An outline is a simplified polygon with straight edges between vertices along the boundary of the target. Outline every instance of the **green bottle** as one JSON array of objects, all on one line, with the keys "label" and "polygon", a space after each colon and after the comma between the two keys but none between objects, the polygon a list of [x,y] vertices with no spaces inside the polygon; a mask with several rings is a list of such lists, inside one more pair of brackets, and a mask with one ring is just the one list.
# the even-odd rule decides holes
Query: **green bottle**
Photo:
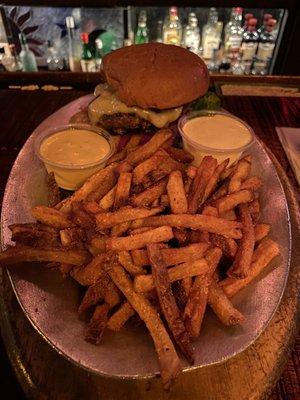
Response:
[{"label": "green bottle", "polygon": [[95,67],[95,62],[89,48],[89,40],[88,33],[84,32],[81,33],[82,46],[81,63],[81,67],[83,72],[95,72],[96,68]]},{"label": "green bottle", "polygon": [[22,70],[27,72],[38,71],[36,60],[34,53],[29,49],[25,35],[23,33],[19,33],[19,38],[22,50],[21,51],[19,55],[21,63],[22,63]]},{"label": "green bottle", "polygon": [[147,18],[146,11],[144,10],[142,10],[139,15],[138,24],[137,30],[135,36],[135,44],[141,44],[148,43],[149,41],[147,25]]}]

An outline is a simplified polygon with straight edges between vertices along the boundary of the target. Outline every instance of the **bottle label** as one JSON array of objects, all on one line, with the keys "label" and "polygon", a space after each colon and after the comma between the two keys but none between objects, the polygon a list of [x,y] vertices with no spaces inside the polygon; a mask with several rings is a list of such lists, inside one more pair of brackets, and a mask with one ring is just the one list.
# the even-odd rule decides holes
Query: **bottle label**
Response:
[{"label": "bottle label", "polygon": [[213,52],[214,50],[219,48],[219,43],[220,39],[217,37],[209,35],[206,35],[204,39],[203,48],[203,58],[210,59],[213,57]]},{"label": "bottle label", "polygon": [[237,51],[240,49],[242,40],[242,36],[240,35],[231,35],[228,37],[228,41],[225,47],[229,50],[232,51]]},{"label": "bottle label", "polygon": [[275,43],[259,43],[258,47],[257,58],[260,60],[267,60],[272,57],[273,52],[275,45]]},{"label": "bottle label", "polygon": [[167,44],[180,45],[180,36],[177,30],[168,30],[164,32],[164,43]]},{"label": "bottle label", "polygon": [[242,42],[242,47],[241,47],[243,55],[242,58],[244,60],[252,60],[256,52],[257,48],[257,43],[255,42],[244,42],[243,44]]}]

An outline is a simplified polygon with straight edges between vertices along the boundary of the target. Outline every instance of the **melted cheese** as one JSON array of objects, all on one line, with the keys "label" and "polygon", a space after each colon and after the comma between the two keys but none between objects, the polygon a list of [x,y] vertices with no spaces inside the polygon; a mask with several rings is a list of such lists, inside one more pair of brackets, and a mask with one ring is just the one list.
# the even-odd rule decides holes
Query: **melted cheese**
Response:
[{"label": "melted cheese", "polygon": [[112,91],[110,91],[107,85],[98,85],[95,90],[95,95],[98,96],[95,100],[91,102],[88,109],[89,117],[92,123],[96,124],[103,115],[107,114],[124,113],[135,114],[144,119],[150,122],[158,128],[163,128],[169,123],[176,120],[180,116],[182,111],[182,107],[175,108],[158,112],[152,111],[154,110],[143,109],[136,106],[132,107],[129,107],[118,99]]}]

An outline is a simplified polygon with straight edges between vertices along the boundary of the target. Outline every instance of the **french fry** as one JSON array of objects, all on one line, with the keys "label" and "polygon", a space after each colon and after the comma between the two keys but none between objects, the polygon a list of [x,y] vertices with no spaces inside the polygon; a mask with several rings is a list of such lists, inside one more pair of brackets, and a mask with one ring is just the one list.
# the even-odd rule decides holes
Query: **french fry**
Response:
[{"label": "french fry", "polygon": [[105,252],[106,248],[106,246],[107,236],[103,235],[99,235],[91,238],[88,244],[88,248],[92,255],[95,256],[102,252]]},{"label": "french fry", "polygon": [[[165,249],[161,249],[161,253],[164,261],[167,266],[170,266],[186,262],[194,261],[202,258],[209,247],[209,244],[205,243],[197,243],[186,246],[187,247]],[[132,250],[131,254],[135,264],[141,266],[149,265],[150,262],[146,250]]]},{"label": "french fry", "polygon": [[245,319],[243,315],[236,309],[235,309],[233,305],[224,292],[222,288],[217,285],[213,280],[209,289],[208,299],[208,303],[215,313],[220,321],[225,325],[228,326],[238,325],[242,323]]},{"label": "french fry", "polygon": [[192,285],[193,284],[192,277],[185,277],[187,278],[183,278],[181,282],[183,288],[187,298],[188,298]]},{"label": "french fry", "polygon": [[248,177],[250,173],[251,169],[251,156],[249,155],[245,157],[238,161],[235,169],[231,176],[229,181],[228,192],[229,194],[237,191],[241,190],[241,186],[243,181],[245,181]]},{"label": "french fry", "polygon": [[71,264],[64,263],[60,263],[59,268],[60,273],[62,274],[63,278],[66,278],[69,274],[72,269],[73,269],[73,265]]},{"label": "french fry", "polygon": [[81,202],[73,202],[71,206],[71,210],[70,217],[74,223],[82,228],[88,229],[94,229],[95,227],[95,215],[93,215],[85,211],[83,207],[83,203]]},{"label": "french fry", "polygon": [[187,213],[188,205],[184,187],[181,171],[176,170],[170,173],[168,182],[167,187],[167,191],[169,198],[171,210],[173,214],[182,214]]},{"label": "french fry", "polygon": [[202,215],[208,215],[216,217],[220,216],[219,215],[218,210],[216,208],[209,205],[208,205],[203,208]]},{"label": "french fry", "polygon": [[109,281],[105,291],[105,295],[104,298],[105,302],[109,307],[111,309],[120,303],[120,293],[118,289],[115,285],[110,279]]},{"label": "french fry", "polygon": [[130,134],[130,139],[125,148],[126,148],[127,152],[129,149],[133,149],[136,148],[139,144],[141,139],[141,135],[139,134],[132,134],[131,136]]},{"label": "french fry", "polygon": [[140,266],[133,263],[131,255],[128,251],[122,251],[118,253],[118,260],[121,265],[133,276],[145,274],[146,271]]},{"label": "french fry", "polygon": [[185,164],[190,163],[194,160],[194,158],[192,154],[183,149],[178,148],[168,145],[164,145],[163,147],[166,152],[175,160],[177,161]]},{"label": "french fry", "polygon": [[99,201],[99,205],[102,209],[107,210],[108,210],[113,207],[117,185],[115,185],[111,190],[107,192],[107,194],[103,196],[101,200]]},{"label": "french fry", "polygon": [[83,249],[84,247],[84,243],[86,239],[86,234],[84,229],[78,228],[66,228],[68,229],[60,230],[60,238],[62,246],[68,248],[79,249]]},{"label": "french fry", "polygon": [[123,293],[131,305],[145,323],[152,337],[158,357],[163,384],[165,389],[169,389],[173,381],[177,376],[181,370],[180,361],[170,338],[158,314],[151,304],[143,295],[135,292],[131,281],[127,276],[123,268],[115,262],[106,262],[104,268],[116,285]]},{"label": "french fry", "polygon": [[112,238],[107,239],[106,245],[107,249],[118,251],[125,251],[137,249],[145,247],[149,243],[157,243],[167,241],[173,238],[173,233],[171,228],[167,226],[162,226],[155,229],[150,230],[143,233],[124,237]]},{"label": "french fry", "polygon": [[241,223],[234,221],[229,221],[219,218],[203,215],[199,215],[179,214],[177,215],[166,215],[143,218],[144,219],[138,219],[132,222],[131,227],[132,229],[145,226],[150,226],[155,227],[164,225],[169,226],[175,227],[190,228],[196,230],[201,230],[213,233],[217,233],[222,235],[236,239],[240,239],[242,235],[240,229],[242,225]]},{"label": "french fry", "polygon": [[116,166],[115,171],[116,175],[119,175],[124,172],[132,172],[133,168],[133,167],[128,161],[124,160]]},{"label": "french fry", "polygon": [[109,309],[107,305],[105,304],[97,306],[91,319],[88,325],[85,336],[85,340],[93,344],[99,344],[101,340],[104,330],[107,324],[108,318],[108,313]]},{"label": "french fry", "polygon": [[69,217],[69,216],[60,211],[49,207],[43,206],[34,206],[31,211],[34,218],[38,221],[44,224],[52,227],[61,229],[70,227],[74,226],[74,224]]},{"label": "french fry", "polygon": [[121,330],[121,329],[125,324],[128,320],[129,318],[135,314],[135,311],[128,301],[125,301],[119,308],[109,319],[107,325],[107,327],[111,330],[116,332]]},{"label": "french fry", "polygon": [[91,306],[95,305],[104,299],[108,284],[111,279],[110,278],[107,274],[103,274],[103,277],[94,284],[88,287],[78,309],[78,314],[83,315]]},{"label": "french fry", "polygon": [[230,165],[221,173],[220,178],[221,181],[226,179],[230,177],[229,176],[233,174],[236,168],[237,164],[235,163],[234,163]]},{"label": "french fry", "polygon": [[191,191],[189,195],[188,204],[188,212],[192,214],[196,214],[198,207],[203,203],[203,198],[207,185],[213,174],[217,165],[217,161],[211,156],[205,156],[202,161],[198,168],[196,176],[193,182]]},{"label": "french fry", "polygon": [[91,256],[88,252],[83,250],[51,249],[44,249],[21,246],[15,246],[11,247],[0,253],[0,266],[5,266],[18,263],[25,262],[50,262],[71,264],[75,266],[83,264],[90,261]]},{"label": "french fry", "polygon": [[95,200],[99,200],[113,187],[116,182],[114,171],[115,165],[110,165],[105,168],[100,170],[93,175],[85,182],[81,188],[74,192],[72,196],[69,197],[67,201],[62,204],[60,211],[65,212],[70,212],[72,203],[75,202],[81,201],[86,199],[91,201]]},{"label": "french fry", "polygon": [[121,162],[122,161],[126,158],[127,154],[127,153],[126,149],[122,149],[114,154],[108,159],[107,164],[109,165]]},{"label": "french fry", "polygon": [[237,220],[237,217],[235,212],[234,209],[230,209],[232,210],[229,210],[220,214],[219,217],[227,220],[231,220],[232,221]]},{"label": "french fry", "polygon": [[248,204],[248,205],[252,220],[254,225],[258,222],[260,215],[260,204],[258,200],[259,199],[255,199]]},{"label": "french fry", "polygon": [[[180,264],[168,269],[168,271],[170,282],[172,282],[186,278],[205,274],[209,271],[209,267],[205,259],[201,259],[192,262],[188,262]],[[134,282],[134,287],[137,292],[147,292],[151,290],[155,287],[152,275],[148,274],[149,275],[140,275],[135,277]]]},{"label": "french fry", "polygon": [[188,177],[193,180],[196,176],[197,172],[197,168],[195,166],[191,165],[189,165],[186,172]]},{"label": "french fry", "polygon": [[240,279],[229,277],[225,279],[218,284],[222,287],[226,295],[230,298],[232,297],[242,289],[250,283],[263,271],[274,258],[279,255],[279,248],[278,244],[270,239],[266,239],[260,243],[258,247],[254,252],[251,266],[247,277],[243,279]]},{"label": "french fry", "polygon": [[223,197],[219,199],[215,202],[215,204],[219,212],[219,214],[221,214],[232,209],[238,205],[240,204],[249,202],[253,200],[253,195],[251,191],[247,190],[239,190],[241,191],[234,192]]},{"label": "french fry", "polygon": [[240,278],[244,278],[248,275],[251,264],[254,249],[255,241],[255,237],[254,228],[249,210],[247,204],[241,204],[238,206],[240,219],[243,225],[242,230],[243,235],[239,243],[238,249],[233,264],[227,272],[228,276],[236,277]]},{"label": "french fry", "polygon": [[129,203],[133,206],[138,207],[147,207],[151,206],[153,202],[159,198],[159,197],[166,192],[167,179],[163,178],[165,179],[162,179],[154,185],[150,187],[144,191],[138,194],[133,196],[129,199]]},{"label": "french fry", "polygon": [[71,271],[71,276],[79,283],[84,286],[89,286],[95,284],[99,280],[103,278],[104,273],[102,265],[105,258],[105,253],[101,253],[93,258],[92,261],[85,265],[81,265],[85,263],[83,262],[80,264]]},{"label": "french fry", "polygon": [[114,201],[114,210],[115,210],[126,205],[128,201],[130,195],[130,191],[132,178],[132,174],[129,172],[122,172],[119,176],[116,189]]},{"label": "french fry", "polygon": [[116,225],[111,228],[111,237],[119,237],[125,235],[125,234],[130,227],[130,221],[126,221],[121,223],[117,225]]},{"label": "french fry", "polygon": [[125,206],[114,212],[110,212],[100,213],[95,216],[96,218],[97,227],[100,229],[110,228],[121,223],[134,220],[139,218],[143,218],[157,214],[163,211],[163,207],[159,206],[160,207],[155,207],[151,209],[141,208],[134,208],[130,206]]},{"label": "french fry", "polygon": [[87,212],[92,214],[96,214],[102,212],[104,212],[104,209],[100,207],[98,203],[94,201],[84,201],[83,203],[82,201],[82,206],[83,210]]},{"label": "french fry", "polygon": [[222,251],[218,248],[212,248],[207,251],[205,258],[209,266],[209,271],[204,275],[195,277],[195,280],[190,290],[187,302],[184,311],[184,319],[185,325],[190,337],[195,338],[199,336],[200,331],[207,303],[209,289],[211,282],[213,274],[218,265],[222,255]]},{"label": "french fry", "polygon": [[212,244],[217,247],[221,249],[224,254],[225,255],[230,258],[233,259],[236,255],[238,249],[238,245],[234,239],[225,237],[221,235],[215,234],[210,234],[209,238]]},{"label": "french fry", "polygon": [[172,137],[173,133],[170,129],[161,129],[154,135],[152,137],[147,143],[141,146],[137,149],[127,155],[126,159],[131,165],[136,165],[150,157],[168,140]]},{"label": "french fry", "polygon": [[260,241],[268,235],[270,231],[270,227],[271,228],[269,224],[259,223],[261,224],[256,224],[256,226],[254,228],[255,242],[259,242]]},{"label": "french fry", "polygon": [[170,205],[169,197],[166,193],[164,196],[164,193],[161,197],[160,205],[165,207],[169,207]]},{"label": "french fry", "polygon": [[202,202],[205,202],[209,197],[215,189],[222,173],[226,168],[229,162],[229,159],[226,159],[216,167],[209,180],[208,181],[204,191]]},{"label": "french fry", "polygon": [[154,228],[148,227],[140,227],[142,228],[129,229],[128,232],[131,236],[132,235],[143,233],[152,229]]},{"label": "french fry", "polygon": [[242,183],[240,189],[243,190],[248,190],[255,191],[259,189],[262,185],[262,180],[259,178],[255,176],[252,177],[247,179],[243,182]]},{"label": "french fry", "polygon": [[223,184],[206,200],[205,204],[208,205],[214,204],[218,199],[222,198],[227,195],[228,191],[228,183],[229,183],[226,179]]},{"label": "french fry", "polygon": [[173,228],[174,240],[175,238],[178,242],[180,246],[184,246],[189,242],[190,232],[188,229],[184,228]]},{"label": "french fry", "polygon": [[36,247],[45,248],[49,247],[50,248],[56,248],[60,246],[60,242],[59,233],[56,228],[51,227],[37,223],[27,223],[25,224],[15,224],[8,226],[12,233],[11,240],[21,245]]},{"label": "french fry", "polygon": [[179,347],[187,359],[192,363],[194,362],[194,358],[188,334],[186,330],[177,305],[171,289],[171,284],[165,263],[161,254],[159,244],[149,244],[147,247],[148,257],[149,257],[152,269],[152,275],[158,296],[160,305],[166,320],[174,338]]}]

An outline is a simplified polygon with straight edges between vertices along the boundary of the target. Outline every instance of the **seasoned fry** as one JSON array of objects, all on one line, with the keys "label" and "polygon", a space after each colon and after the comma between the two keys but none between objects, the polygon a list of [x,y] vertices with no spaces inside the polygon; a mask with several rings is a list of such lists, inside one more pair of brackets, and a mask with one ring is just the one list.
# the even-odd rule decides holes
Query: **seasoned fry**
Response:
[{"label": "seasoned fry", "polygon": [[137,249],[145,247],[149,243],[157,243],[167,241],[173,238],[173,233],[171,228],[167,226],[162,226],[155,229],[150,230],[143,233],[124,237],[113,238],[107,239],[107,244],[106,242],[107,249],[118,251],[130,250]]},{"label": "seasoned fry", "polygon": [[131,235],[133,235],[143,233],[152,229],[154,228],[148,227],[140,227],[142,228],[129,229],[128,233]]},{"label": "seasoned fry", "polygon": [[71,264],[77,266],[81,265],[89,261],[91,257],[87,251],[81,250],[52,249],[44,249],[21,246],[16,246],[8,248],[8,249],[0,253],[0,266],[5,266],[22,262],[32,262],[36,261],[43,262],[53,262]]},{"label": "seasoned fry", "polygon": [[83,210],[87,212],[92,214],[96,214],[102,212],[104,212],[104,209],[100,207],[100,206],[97,202],[93,201],[84,201],[83,203],[82,201],[82,206]]},{"label": "seasoned fry", "polygon": [[102,209],[107,210],[108,210],[113,207],[117,185],[116,185],[109,191],[108,191],[106,195],[102,197],[103,198],[99,201],[99,205]]},{"label": "seasoned fry", "polygon": [[95,227],[95,216],[85,211],[83,207],[83,203],[81,202],[73,202],[71,206],[72,211],[71,209],[70,217],[74,223],[82,228],[88,229],[94,229]]},{"label": "seasoned fry", "polygon": [[126,205],[128,201],[130,195],[130,191],[132,178],[132,174],[129,172],[122,172],[119,176],[116,189],[114,201],[114,210],[115,210]]},{"label": "seasoned fry", "polygon": [[145,274],[146,271],[140,266],[134,264],[132,260],[131,255],[128,251],[122,251],[118,253],[118,260],[121,265],[133,276]]},{"label": "seasoned fry", "polygon": [[108,318],[108,313],[109,309],[107,305],[105,304],[97,306],[91,319],[88,325],[85,337],[85,340],[96,345],[100,343],[104,330],[107,324]]},{"label": "seasoned fry", "polygon": [[219,214],[221,214],[232,209],[238,205],[240,204],[249,202],[253,200],[253,195],[251,191],[247,190],[241,190],[227,195],[219,199],[215,202],[215,204],[219,212]]},{"label": "seasoned fry", "polygon": [[187,298],[188,298],[192,285],[193,284],[192,277],[185,277],[187,278],[183,278],[181,282]]},{"label": "seasoned fry", "polygon": [[113,187],[116,182],[114,171],[115,165],[110,165],[105,168],[98,171],[85,182],[82,187],[75,192],[69,197],[67,201],[62,204],[60,211],[65,212],[70,212],[72,203],[87,199],[91,201],[95,200],[99,200]]},{"label": "seasoned fry", "polygon": [[161,206],[168,207],[170,206],[169,197],[167,194],[166,195],[162,195],[161,197],[161,201],[160,202]]},{"label": "seasoned fry", "polygon": [[212,248],[207,251],[205,258],[209,266],[209,271],[204,275],[200,276],[196,276],[195,280],[189,292],[188,300],[187,301],[184,312],[184,319],[185,325],[190,337],[195,338],[199,336],[200,331],[207,303],[209,289],[211,282],[213,274],[220,260],[222,255],[222,251],[217,248]]},{"label": "seasoned fry", "polygon": [[189,213],[194,214],[197,212],[198,207],[202,204],[203,200],[204,193],[208,183],[210,180],[214,172],[217,165],[217,161],[211,156],[205,156],[202,161],[197,171],[197,173],[192,185],[192,188],[189,196],[188,205],[188,209]]},{"label": "seasoned fry", "polygon": [[229,162],[229,159],[225,159],[224,161],[217,166],[211,176],[207,183],[206,187],[204,191],[202,202],[205,202],[209,197],[215,189],[222,173],[226,168]]},{"label": "seasoned fry", "polygon": [[130,317],[134,315],[135,311],[128,301],[125,301],[120,307],[109,319],[107,325],[108,328],[113,331],[120,331],[122,327],[123,327]]},{"label": "seasoned fry", "polygon": [[104,299],[106,304],[108,305],[110,309],[114,307],[120,303],[120,293],[118,289],[114,283],[110,280],[109,281],[106,288],[105,293]]},{"label": "seasoned fry", "polygon": [[73,269],[73,265],[71,264],[64,263],[60,263],[59,268],[59,270],[63,277],[66,278],[69,274],[72,269]]},{"label": "seasoned fry", "polygon": [[104,300],[105,294],[107,290],[107,286],[110,280],[111,280],[109,276],[107,274],[103,274],[102,278],[99,280],[94,284],[88,287],[88,290],[86,291],[84,296],[80,304],[78,311],[80,315],[84,314],[89,308],[103,300]]},{"label": "seasoned fry", "polygon": [[260,241],[268,235],[270,231],[270,225],[268,224],[260,223],[262,224],[257,224],[254,228],[255,242],[259,242]]},{"label": "seasoned fry", "polygon": [[61,230],[59,234],[60,234],[60,238],[62,246],[68,248],[79,249],[83,249],[86,238],[85,230],[80,228],[66,228],[68,229]]},{"label": "seasoned fry", "polygon": [[195,166],[191,165],[189,165],[186,172],[188,177],[192,179],[193,180],[196,176],[197,172],[197,168]]},{"label": "seasoned fry", "polygon": [[178,242],[180,246],[184,246],[189,242],[190,232],[185,228],[173,228],[173,231],[174,237]]},{"label": "seasoned fry", "polygon": [[214,192],[206,201],[205,204],[210,205],[215,203],[216,201],[217,200],[227,195],[228,191],[228,181],[226,180],[219,188],[219,189]]},{"label": "seasoned fry", "polygon": [[138,218],[143,218],[157,214],[163,211],[163,207],[159,206],[160,207],[155,207],[151,209],[141,208],[134,208],[130,206],[125,206],[114,212],[100,213],[96,215],[96,222],[99,229],[103,229],[112,227],[115,225],[125,222],[134,220]]},{"label": "seasoned fry", "polygon": [[229,210],[220,214],[219,217],[222,218],[227,219],[225,220],[230,220],[232,221],[237,220],[237,217],[235,212],[234,209],[230,209],[232,210]]},{"label": "seasoned fry", "polygon": [[217,247],[221,249],[224,254],[225,255],[230,258],[234,258],[236,254],[238,249],[238,245],[234,239],[225,237],[221,235],[215,234],[210,234],[209,238],[212,244]]},{"label": "seasoned fry", "polygon": [[254,225],[258,222],[260,215],[260,204],[258,200],[256,199],[255,199],[248,204],[250,214]]},{"label": "seasoned fry", "polygon": [[[170,266],[186,262],[191,262],[203,258],[204,254],[207,250],[209,248],[209,244],[205,243],[196,243],[187,246],[179,248],[163,249],[160,250],[164,261],[167,266]],[[147,250],[132,250],[131,254],[136,265],[142,266],[149,265],[149,259],[147,255]]]},{"label": "seasoned fry", "polygon": [[255,191],[259,189],[262,185],[262,180],[259,178],[255,176],[250,178],[249,178],[242,182],[240,189],[243,190],[248,190]]},{"label": "seasoned fry", "polygon": [[131,222],[130,221],[126,221],[121,223],[117,225],[116,225],[111,228],[111,237],[119,237],[125,235],[125,234],[130,227]]},{"label": "seasoned fry", "polygon": [[187,359],[192,363],[194,362],[193,353],[188,334],[186,330],[174,297],[172,293],[171,286],[167,269],[160,251],[160,248],[158,244],[149,244],[147,247],[148,256],[152,267],[152,275],[158,296],[160,305],[169,327],[176,342]]},{"label": "seasoned fry", "polygon": [[91,238],[89,243],[88,244],[88,248],[91,253],[95,256],[102,252],[104,252],[106,249],[106,244],[107,236],[103,235],[99,235]]},{"label": "seasoned fry", "polygon": [[132,283],[125,273],[123,268],[116,263],[106,262],[104,267],[107,272],[116,285],[123,293],[131,305],[145,323],[153,339],[158,357],[163,384],[165,389],[169,389],[173,381],[177,376],[181,370],[180,362],[172,342],[157,312],[146,298],[142,295],[134,291]]},{"label": "seasoned fry", "polygon": [[115,171],[116,175],[120,175],[123,172],[132,172],[133,168],[133,167],[128,161],[124,160],[116,166]]},{"label": "seasoned fry", "polygon": [[162,179],[154,185],[150,187],[144,191],[138,194],[133,196],[129,199],[129,203],[133,206],[138,207],[147,207],[151,206],[153,202],[159,198],[159,197],[166,192],[167,179],[163,178],[165,179]]},{"label": "seasoned fry", "polygon": [[187,163],[191,163],[194,159],[193,155],[185,150],[184,149],[176,148],[172,146],[168,145],[164,145],[163,147],[166,152],[175,160],[185,164]]},{"label": "seasoned fry", "polygon": [[52,227],[61,229],[70,227],[74,226],[74,223],[70,220],[69,216],[68,216],[59,210],[44,206],[36,206],[32,208],[32,214],[36,220],[44,224]]},{"label": "seasoned fry", "polygon": [[135,147],[139,145],[141,139],[141,135],[139,134],[132,134],[131,136],[130,134],[130,139],[126,146],[126,150],[132,149],[137,148]]},{"label": "seasoned fry", "polygon": [[27,223],[25,224],[15,224],[8,226],[12,233],[11,239],[18,244],[28,246],[45,248],[49,247],[50,248],[56,248],[60,246],[60,241],[58,229],[37,223]]},{"label": "seasoned fry", "polygon": [[251,167],[251,156],[249,155],[245,157],[238,161],[235,169],[231,176],[229,181],[228,192],[229,194],[240,190],[242,182],[246,180],[248,177],[250,173]]},{"label": "seasoned fry", "polygon": [[254,280],[268,265],[279,253],[279,249],[278,244],[270,239],[266,239],[259,244],[258,248],[254,251],[253,256],[252,263],[247,277],[243,279],[240,279],[229,277],[219,283],[223,289],[226,295],[230,298]]},{"label": "seasoned fry", "polygon": [[251,264],[254,248],[255,243],[255,239],[254,228],[249,210],[247,204],[241,204],[238,206],[240,219],[243,225],[242,228],[242,233],[243,235],[240,241],[234,262],[226,274],[233,277],[244,278],[248,275]]},{"label": "seasoned fry", "polygon": [[222,288],[217,285],[213,280],[209,289],[208,299],[208,303],[222,323],[227,326],[238,325],[242,323],[245,319],[243,315],[236,309],[234,307],[224,292]]},{"label": "seasoned fry", "polygon": [[169,176],[167,187],[167,192],[169,197],[170,205],[173,214],[182,214],[187,213],[188,205],[186,196],[183,182],[182,175],[180,171],[172,171]]},{"label": "seasoned fry", "polygon": [[122,161],[126,158],[127,154],[127,153],[126,149],[122,149],[114,154],[108,159],[107,164],[110,165]]},{"label": "seasoned fry", "polygon": [[96,256],[92,261],[85,265],[81,265],[85,263],[83,261],[79,266],[74,268],[71,272],[71,276],[79,283],[84,286],[89,286],[94,284],[103,277],[104,274],[102,265],[105,258],[105,252]]},{"label": "seasoned fry", "polygon": [[216,208],[209,205],[207,206],[205,206],[202,212],[202,215],[208,215],[216,217],[218,217],[218,210]]},{"label": "seasoned fry", "polygon": [[[176,265],[176,266],[168,269],[168,271],[170,282],[172,282],[183,279],[189,277],[206,274],[210,268],[205,260],[206,259],[201,259],[192,262],[188,262]],[[136,276],[134,280],[134,287],[137,292],[146,292],[151,290],[155,288],[152,275],[148,274],[149,275],[144,275]]]},{"label": "seasoned fry", "polygon": [[168,140],[173,136],[171,129],[161,129],[154,135],[152,137],[147,143],[141,146],[126,156],[126,160],[133,165],[136,165],[150,157]]},{"label": "seasoned fry", "polygon": [[179,214],[177,215],[168,215],[149,217],[141,219],[138,219],[132,222],[131,228],[136,228],[144,226],[150,226],[155,227],[165,225],[169,226],[178,227],[189,228],[197,230],[202,230],[213,233],[217,233],[222,235],[236,239],[240,239],[242,235],[239,229],[242,225],[241,223],[234,221],[229,221],[219,218],[203,215],[199,215]]}]

